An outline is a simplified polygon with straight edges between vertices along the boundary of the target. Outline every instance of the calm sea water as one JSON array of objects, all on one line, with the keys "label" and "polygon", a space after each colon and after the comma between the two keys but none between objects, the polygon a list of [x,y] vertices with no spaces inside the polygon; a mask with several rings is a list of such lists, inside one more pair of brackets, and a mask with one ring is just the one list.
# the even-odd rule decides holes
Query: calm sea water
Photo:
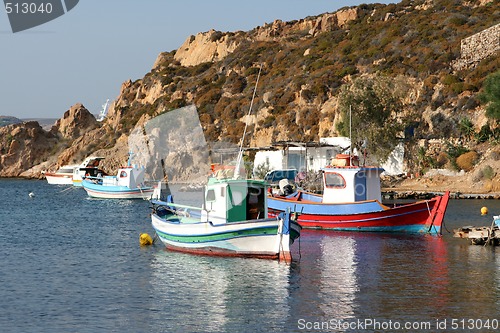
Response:
[{"label": "calm sea water", "polygon": [[[139,245],[139,233],[153,233],[150,222],[148,201],[90,200],[83,189],[50,185],[44,181],[0,180],[0,332],[332,332],[449,332],[455,328],[478,332],[494,331],[500,324],[500,249],[471,245],[448,234],[441,238],[420,236],[304,231],[299,244],[294,244],[294,261],[291,265],[265,260],[202,257],[166,251],[160,244],[142,249]],[[487,206],[492,214],[500,214],[500,201],[450,201],[446,222],[448,230],[465,225],[489,225],[492,216],[480,217],[480,207]],[[176,200],[196,201],[198,194],[180,193]],[[27,196],[32,190],[34,198]]]}]

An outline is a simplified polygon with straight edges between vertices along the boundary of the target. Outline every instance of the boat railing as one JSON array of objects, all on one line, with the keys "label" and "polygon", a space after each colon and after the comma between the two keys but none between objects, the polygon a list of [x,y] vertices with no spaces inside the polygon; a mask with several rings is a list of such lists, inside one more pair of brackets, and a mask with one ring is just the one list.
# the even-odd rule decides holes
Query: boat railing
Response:
[{"label": "boat railing", "polygon": [[207,209],[205,209],[201,207],[198,207],[180,204],[168,202],[160,200],[152,200],[152,203],[157,205],[168,206],[178,208],[195,210],[199,211],[203,211]]}]

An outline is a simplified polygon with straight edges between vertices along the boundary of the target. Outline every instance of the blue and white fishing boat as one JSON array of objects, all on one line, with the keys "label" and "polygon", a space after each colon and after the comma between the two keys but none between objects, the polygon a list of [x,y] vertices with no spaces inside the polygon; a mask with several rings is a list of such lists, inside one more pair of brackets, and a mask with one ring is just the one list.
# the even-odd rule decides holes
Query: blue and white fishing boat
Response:
[{"label": "blue and white fishing boat", "polygon": [[186,206],[174,203],[170,200],[165,201],[153,200],[152,225],[160,239],[168,249],[196,254],[219,256],[231,256],[279,259],[287,262],[291,261],[290,246],[300,235],[301,226],[290,217],[291,213],[286,213],[274,218],[268,218],[266,195],[266,183],[254,180],[210,178],[205,189],[204,203],[201,208]]},{"label": "blue and white fishing boat", "polygon": [[144,181],[145,175],[145,171],[144,167],[132,166],[129,159],[128,165],[125,167],[119,168],[116,176],[91,177],[87,177],[82,181],[82,185],[90,197],[100,198],[123,199],[150,199],[154,191],[154,187],[145,185]]}]

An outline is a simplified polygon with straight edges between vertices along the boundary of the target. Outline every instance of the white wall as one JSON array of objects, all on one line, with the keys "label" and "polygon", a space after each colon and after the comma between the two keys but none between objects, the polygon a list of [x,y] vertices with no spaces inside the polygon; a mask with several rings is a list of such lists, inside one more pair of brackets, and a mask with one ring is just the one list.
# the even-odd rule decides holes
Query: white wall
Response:
[{"label": "white wall", "polygon": [[264,164],[268,161],[270,170],[281,169],[285,169],[284,152],[280,150],[276,151],[260,151],[256,153],[254,161],[254,167],[253,171],[255,172],[256,169],[259,165]]},{"label": "white wall", "polygon": [[[281,169],[288,169],[294,167],[300,171],[300,166],[292,165],[292,160],[299,161],[305,166],[305,148],[299,147],[289,147],[288,151],[286,155],[284,150],[270,151],[260,151],[256,153],[254,164],[254,172],[258,165],[269,161],[270,170]],[[308,171],[317,171],[326,166],[330,163],[330,159],[339,153],[343,153],[339,147],[345,148],[350,146],[349,138],[341,137],[336,138],[321,138],[319,142],[323,143],[333,145],[338,147],[321,147],[315,148],[311,147],[307,148],[307,163]],[[385,169],[385,175],[396,175],[404,173],[403,167],[404,153],[404,147],[401,142],[393,151],[386,162],[380,166]],[[299,156],[290,158],[291,155]]]},{"label": "white wall", "polygon": [[387,161],[380,166],[385,170],[384,174],[389,175],[399,175],[404,173],[403,165],[404,159],[404,145],[400,142],[391,153]]}]

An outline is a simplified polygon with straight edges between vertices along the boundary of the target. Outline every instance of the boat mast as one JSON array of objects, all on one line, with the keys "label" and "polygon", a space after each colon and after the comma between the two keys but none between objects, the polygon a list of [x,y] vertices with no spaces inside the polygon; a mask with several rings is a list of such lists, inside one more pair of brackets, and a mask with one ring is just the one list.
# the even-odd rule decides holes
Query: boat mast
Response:
[{"label": "boat mast", "polygon": [[242,163],[243,153],[243,146],[248,126],[248,119],[251,114],[254,101],[256,93],[257,87],[260,77],[262,69],[262,65],[261,63],[259,70],[252,97],[251,102],[245,123],[244,133],[243,134],[240,145],[239,150],[234,177],[234,179],[238,179],[240,175],[240,164]]},{"label": "boat mast", "polygon": [[350,141],[349,156],[349,165],[352,166],[352,107],[350,104],[349,109],[349,137]]}]

